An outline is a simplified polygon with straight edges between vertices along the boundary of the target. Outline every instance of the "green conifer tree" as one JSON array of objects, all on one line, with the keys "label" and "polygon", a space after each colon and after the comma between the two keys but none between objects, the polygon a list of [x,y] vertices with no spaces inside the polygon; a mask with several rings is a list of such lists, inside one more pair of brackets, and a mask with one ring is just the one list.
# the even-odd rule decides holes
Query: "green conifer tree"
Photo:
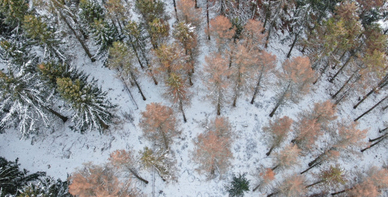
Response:
[{"label": "green conifer tree", "polygon": [[111,104],[106,98],[107,92],[103,92],[96,84],[97,80],[93,79],[89,82],[79,79],[73,80],[67,77],[67,78],[56,78],[57,90],[60,94],[62,98],[71,104],[71,109],[75,111],[73,116],[73,120],[75,124],[75,129],[79,129],[82,133],[88,130],[97,129],[100,133],[104,131],[102,130],[108,129],[113,117],[114,117],[112,111],[116,106]]}]

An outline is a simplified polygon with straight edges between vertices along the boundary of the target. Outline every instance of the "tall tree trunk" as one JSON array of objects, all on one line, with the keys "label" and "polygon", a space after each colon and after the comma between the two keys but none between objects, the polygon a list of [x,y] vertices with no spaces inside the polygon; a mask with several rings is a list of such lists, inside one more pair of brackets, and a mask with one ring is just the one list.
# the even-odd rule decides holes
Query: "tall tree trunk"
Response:
[{"label": "tall tree trunk", "polygon": [[265,48],[269,47],[268,46],[269,39],[270,37],[273,25],[273,23],[271,23],[269,29],[268,30],[268,34],[266,38],[265,44]]},{"label": "tall tree trunk", "polygon": [[385,97],[372,107],[361,115],[355,119],[354,118],[355,123],[357,121],[362,117],[367,114],[380,104],[385,100],[388,98],[388,96]]},{"label": "tall tree trunk", "polygon": [[130,44],[132,48],[134,51],[136,57],[141,68],[144,69],[143,63],[142,63],[137,50],[133,42],[133,40],[131,36],[129,36],[130,42]]},{"label": "tall tree trunk", "polygon": [[123,80],[122,76],[119,76],[119,77],[123,84],[125,89],[126,89],[130,96],[132,101],[136,108],[136,109],[140,109],[139,108],[130,90],[124,79]]},{"label": "tall tree trunk", "polygon": [[127,169],[139,180],[145,183],[146,184],[150,183],[149,182],[140,176],[138,174],[134,169],[130,168]]},{"label": "tall tree trunk", "polygon": [[43,108],[50,112],[59,118],[63,121],[64,124],[68,119],[67,117],[52,109],[48,107],[43,106]]},{"label": "tall tree trunk", "polygon": [[255,88],[253,96],[250,103],[253,104],[256,96],[259,90],[261,81],[263,75],[264,69],[264,65],[262,65],[262,67],[259,77],[258,81]]},{"label": "tall tree trunk", "polygon": [[186,124],[187,121],[184,110],[183,109],[183,104],[181,98],[179,101],[179,108],[182,113],[183,119]]},{"label": "tall tree trunk", "polygon": [[276,146],[272,145],[268,152],[267,151],[266,156],[269,156],[275,147]]},{"label": "tall tree trunk", "polygon": [[144,100],[145,102],[146,98],[143,93],[136,79],[136,77],[133,72],[130,72],[131,77],[138,89],[140,94],[141,94],[143,100]]},{"label": "tall tree trunk", "polygon": [[173,0],[173,4],[176,17],[176,20],[179,22],[178,14],[177,13],[176,2],[177,1]]},{"label": "tall tree trunk", "polygon": [[333,196],[346,192],[348,190],[343,190],[338,192],[332,193],[330,194]]},{"label": "tall tree trunk", "polygon": [[328,81],[332,83],[336,77],[337,77],[340,72],[341,74],[341,72],[348,64],[354,55],[355,54],[351,54],[351,55],[348,59],[344,64],[337,72],[337,73]]},{"label": "tall tree trunk", "polygon": [[326,66],[321,70],[323,71],[319,72],[319,76],[317,78],[313,83],[315,85],[323,75],[329,66],[327,63]]},{"label": "tall tree trunk", "polygon": [[236,103],[240,92],[241,86],[241,76],[240,69],[239,67],[237,82],[235,90],[235,95],[233,101],[233,105],[231,106],[236,107]]},{"label": "tall tree trunk", "polygon": [[197,0],[195,0],[195,4],[194,8],[197,9],[199,8],[197,2]]},{"label": "tall tree trunk", "polygon": [[287,93],[290,87],[291,83],[292,82],[289,82],[287,87],[283,94],[282,95],[279,99],[276,105],[275,106],[275,107],[272,111],[269,116],[272,117],[273,117],[274,114],[280,105],[283,103],[285,96]]},{"label": "tall tree trunk", "polygon": [[384,137],[380,139],[376,142],[361,150],[361,152],[363,152],[377,145],[381,142],[388,137],[387,135],[384,135]]},{"label": "tall tree trunk", "polygon": [[321,164],[323,162],[319,162],[311,166],[299,174],[303,174],[307,172],[313,168]]},{"label": "tall tree trunk", "polygon": [[353,106],[353,109],[356,109],[358,106],[359,105],[367,98],[372,94],[378,90],[386,86],[387,84],[388,86],[388,74],[384,76],[384,78],[380,80],[377,86],[375,87],[369,92],[365,95],[363,97],[357,104]]},{"label": "tall tree trunk", "polygon": [[369,142],[373,142],[381,139],[387,136],[388,136],[388,133],[387,133],[385,134],[384,134],[381,136],[373,139],[369,139]]},{"label": "tall tree trunk", "polygon": [[306,188],[308,188],[321,183],[325,182],[325,180],[321,180],[319,181],[318,181],[312,184],[306,186]]},{"label": "tall tree trunk", "polygon": [[356,72],[351,75],[351,77],[349,77],[349,78],[337,92],[333,95],[332,94],[332,99],[336,98],[336,97],[346,86],[355,75],[358,71],[358,69]]},{"label": "tall tree trunk", "polygon": [[336,61],[335,65],[330,68],[335,69],[336,68],[338,64],[342,59],[345,55],[347,51],[343,52],[343,54],[341,56],[338,60],[339,61]]},{"label": "tall tree trunk", "polygon": [[169,149],[169,145],[168,140],[166,135],[162,130],[161,128],[158,128],[159,132],[162,136],[165,148],[165,150],[168,150]]},{"label": "tall tree trunk", "polygon": [[206,0],[206,13],[207,27],[207,32],[208,40],[210,40],[210,26],[209,11],[209,0]]},{"label": "tall tree trunk", "polygon": [[87,55],[91,60],[93,62],[95,62],[96,61],[94,57],[91,54],[89,50],[85,44],[77,34],[73,27],[70,24],[67,20],[65,16],[63,15],[61,11],[58,11],[59,14],[61,18],[72,32],[75,36],[76,38],[79,42]]},{"label": "tall tree trunk", "polygon": [[278,193],[280,192],[276,192],[272,193],[266,196],[269,197],[270,197],[277,194]]},{"label": "tall tree trunk", "polygon": [[217,115],[221,115],[221,94],[220,89],[218,93],[217,106]]},{"label": "tall tree trunk", "polygon": [[299,34],[298,32],[295,36],[294,40],[289,51],[287,55],[287,58],[290,58],[291,54],[292,51],[297,41]]},{"label": "tall tree trunk", "polygon": [[273,171],[277,169],[280,165],[278,164],[271,169]]},{"label": "tall tree trunk", "polygon": [[381,130],[379,130],[379,133],[386,132],[384,131],[388,130],[388,127],[385,128]]}]

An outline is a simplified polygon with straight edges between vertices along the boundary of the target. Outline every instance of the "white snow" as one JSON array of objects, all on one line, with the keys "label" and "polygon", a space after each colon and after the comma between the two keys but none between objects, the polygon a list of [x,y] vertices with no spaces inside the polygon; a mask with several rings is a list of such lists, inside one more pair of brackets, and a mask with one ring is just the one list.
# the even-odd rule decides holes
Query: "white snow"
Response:
[{"label": "white snow", "polygon": [[[40,171],[46,171],[48,175],[63,180],[77,168],[81,168],[83,163],[88,162],[99,164],[106,163],[110,153],[119,149],[133,149],[136,154],[146,146],[152,145],[142,136],[142,132],[138,124],[146,105],[152,102],[160,102],[165,105],[173,105],[162,96],[166,88],[161,81],[156,87],[149,77],[138,78],[147,100],[143,101],[135,86],[130,88],[139,108],[137,109],[123,86],[121,81],[115,78],[115,72],[102,66],[101,60],[93,63],[84,55],[81,47],[74,41],[68,44],[74,57],[73,64],[97,79],[103,90],[108,91],[108,96],[112,103],[119,106],[115,113],[121,118],[120,122],[106,134],[100,135],[97,131],[83,134],[73,132],[69,127],[70,123],[63,124],[59,121],[54,128],[42,128],[41,134],[26,140],[20,140],[20,134],[15,130],[10,129],[0,136],[0,156],[4,157],[9,160],[19,159],[21,166],[31,172]],[[258,170],[274,167],[273,159],[264,155],[268,150],[261,129],[270,119],[268,115],[275,104],[275,88],[267,87],[265,91],[261,90],[253,106],[249,103],[251,95],[240,97],[235,108],[229,104],[222,109],[222,116],[229,118],[235,134],[232,149],[234,156],[229,172],[223,177],[206,180],[206,176],[196,171],[197,164],[191,160],[196,136],[205,131],[206,124],[216,117],[215,108],[205,96],[207,91],[202,82],[200,71],[204,62],[204,57],[209,50],[203,29],[199,31],[199,40],[202,52],[198,60],[196,71],[193,77],[194,86],[189,89],[192,94],[190,106],[185,106],[187,123],[183,123],[182,117],[177,109],[176,117],[180,124],[181,134],[172,145],[172,150],[175,154],[177,162],[177,182],[165,183],[155,175],[155,188],[156,196],[194,196],[198,197],[215,196],[228,196],[224,186],[229,184],[233,174],[246,172],[252,188],[256,186],[258,180]],[[333,86],[323,77],[302,100],[299,104],[284,105],[279,108],[275,116],[282,116],[286,115],[297,121],[297,114],[303,110],[311,108],[315,102],[331,99],[328,91]],[[377,146],[352,159],[341,158],[338,162],[348,171],[362,171],[370,165],[383,166],[387,160],[387,149],[382,146]],[[388,114],[377,108],[358,121],[360,129],[369,128],[368,137],[373,138],[379,135],[378,129],[384,128],[383,121],[388,121]],[[377,102],[381,96],[377,95],[370,98],[357,109],[353,111],[352,106],[358,98],[351,98],[339,104],[337,115],[352,120]],[[282,44],[277,41],[282,39],[272,39],[269,44],[269,51],[276,55],[279,66],[284,60],[289,48],[288,43]],[[320,152],[316,151],[301,158],[301,165],[276,175],[276,181],[281,181],[284,176],[293,172],[298,173],[307,168],[307,164]],[[152,183],[145,185],[136,181],[137,188],[146,195],[151,196],[153,190]],[[308,183],[313,183],[312,172],[319,172],[320,168],[327,167],[331,164],[325,163],[321,166],[313,169],[307,173]],[[151,182],[152,178],[152,173],[143,169],[140,174]],[[260,192],[248,191],[245,196],[260,196]],[[172,3],[166,3],[169,12],[173,15]],[[301,55],[295,48],[291,56]],[[270,194],[270,189],[261,194]]]}]

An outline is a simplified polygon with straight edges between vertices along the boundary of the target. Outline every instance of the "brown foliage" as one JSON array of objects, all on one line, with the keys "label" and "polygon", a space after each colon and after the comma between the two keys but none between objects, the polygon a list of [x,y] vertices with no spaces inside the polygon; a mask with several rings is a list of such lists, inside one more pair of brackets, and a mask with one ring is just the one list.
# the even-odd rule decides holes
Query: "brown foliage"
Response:
[{"label": "brown foliage", "polygon": [[306,151],[310,150],[315,143],[319,136],[323,135],[323,133],[321,129],[321,125],[322,124],[318,123],[317,119],[311,119],[307,117],[304,117],[295,124],[294,130],[296,137],[294,141],[294,142],[298,147],[304,151]]},{"label": "brown foliage", "polygon": [[194,0],[178,0],[177,2],[178,16],[179,18],[184,20],[187,24],[191,24],[197,27],[199,26],[202,19],[201,18],[201,8],[195,9],[195,4]]},{"label": "brown foliage", "polygon": [[316,119],[319,124],[321,124],[322,127],[326,127],[330,122],[338,118],[335,116],[336,110],[336,106],[329,100],[327,100],[327,101],[314,104],[314,108],[312,112],[306,113],[305,114],[312,119]]},{"label": "brown foliage", "polygon": [[261,185],[267,185],[267,184],[275,179],[275,174],[273,170],[269,168],[267,168],[265,172],[266,173],[260,173],[261,178],[262,176],[262,181]]},{"label": "brown foliage", "polygon": [[170,74],[174,72],[178,72],[183,69],[186,69],[186,61],[187,57],[182,47],[176,43],[172,43],[174,44],[161,44],[157,49],[153,50],[154,53],[157,58],[158,59],[154,61],[157,66],[157,69],[155,70],[156,74],[164,74],[164,78],[168,78]]},{"label": "brown foliage", "polygon": [[273,170],[278,169],[287,169],[293,166],[294,165],[299,164],[299,159],[301,150],[298,147],[298,146],[290,144],[291,145],[286,146],[283,150],[277,153],[275,153],[274,157],[275,161],[277,164],[278,165],[274,167]]},{"label": "brown foliage", "polygon": [[349,196],[356,197],[376,197],[380,195],[380,192],[379,192],[377,187],[375,186],[371,180],[367,180],[363,182],[356,185],[351,189],[346,192]]},{"label": "brown foliage", "polygon": [[203,80],[204,84],[208,89],[210,93],[208,96],[213,102],[217,108],[217,114],[220,115],[221,108],[226,101],[226,95],[228,91],[230,85],[230,81],[228,78],[231,72],[230,71],[227,64],[227,60],[217,53],[212,53],[211,56],[205,56],[206,65],[204,67],[205,76]]},{"label": "brown foliage", "polygon": [[262,34],[262,33],[264,29],[262,22],[261,22],[257,20],[250,19],[245,26],[243,31],[242,34],[243,41],[246,47],[251,49],[251,48],[255,47],[255,48],[259,46],[259,45],[263,45],[265,41],[264,39],[266,36],[266,34]]},{"label": "brown foliage", "polygon": [[204,172],[209,173],[207,177],[211,178],[214,176],[216,171],[221,175],[225,173],[230,164],[230,161],[233,157],[231,150],[231,135],[225,135],[225,125],[221,124],[225,122],[227,126],[229,124],[226,119],[221,118],[213,122],[214,129],[198,135],[198,140],[194,154],[194,160],[200,165],[198,169],[200,172]]},{"label": "brown foliage", "polygon": [[295,174],[285,179],[278,187],[278,193],[280,196],[291,197],[297,197],[304,196],[307,192],[307,190],[305,184],[305,180],[304,176],[297,174]]},{"label": "brown foliage", "polygon": [[210,28],[209,30],[211,35],[216,39],[218,51],[222,51],[221,50],[228,41],[234,36],[235,32],[235,28],[232,28],[232,24],[229,19],[224,16],[220,15],[210,21]]},{"label": "brown foliage", "polygon": [[356,129],[357,125],[358,124],[352,121],[350,124],[339,123],[338,128],[338,136],[335,136],[336,143],[335,143],[334,147],[341,150],[345,150],[353,148],[357,148],[362,146],[366,143],[362,141],[367,137],[367,129],[363,130]]},{"label": "brown foliage", "polygon": [[130,166],[134,165],[135,161],[135,159],[131,151],[121,150],[117,150],[110,154],[109,160],[112,165],[116,168],[119,168],[123,166]]},{"label": "brown foliage", "polygon": [[271,150],[277,147],[279,147],[282,142],[287,138],[287,134],[290,132],[292,123],[293,123],[293,120],[287,116],[285,116],[281,118],[277,118],[276,120],[272,121],[270,119],[269,125],[265,127],[263,127],[263,131],[267,133],[272,136],[271,137],[270,142]]},{"label": "brown foliage", "polygon": [[290,60],[287,59],[283,64],[283,73],[279,76],[283,83],[290,83],[290,88],[289,92],[286,96],[296,103],[297,103],[300,98],[304,95],[308,93],[311,85],[315,78],[315,74],[311,67],[310,61],[308,57],[302,57],[298,56],[293,58]]},{"label": "brown foliage", "polygon": [[134,190],[129,189],[130,183],[129,181],[124,184],[119,181],[118,177],[116,177],[113,170],[107,166],[100,166],[89,164],[85,164],[84,168],[72,174],[73,175],[69,178],[71,183],[69,186],[69,191],[72,195],[76,195],[80,197],[88,197],[92,196],[97,197],[128,197],[137,195]]},{"label": "brown foliage", "polygon": [[146,106],[146,111],[142,112],[142,117],[139,124],[143,131],[145,137],[152,141],[157,145],[162,146],[166,150],[168,150],[170,142],[171,142],[173,137],[177,136],[179,133],[176,127],[176,120],[173,114],[173,110],[169,107],[162,105],[158,103],[151,103]]}]

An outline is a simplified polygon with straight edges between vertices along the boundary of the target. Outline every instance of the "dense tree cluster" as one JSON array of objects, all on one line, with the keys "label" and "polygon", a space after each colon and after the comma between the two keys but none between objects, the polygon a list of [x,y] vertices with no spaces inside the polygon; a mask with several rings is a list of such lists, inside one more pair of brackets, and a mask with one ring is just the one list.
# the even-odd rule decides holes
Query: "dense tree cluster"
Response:
[{"label": "dense tree cluster", "polygon": [[[138,154],[130,148],[113,152],[108,163],[102,165],[86,164],[69,177],[69,193],[78,196],[138,196],[142,194],[133,182],[149,183],[141,174],[146,170],[159,176],[166,183],[177,180],[176,152],[172,149],[181,136],[177,111],[182,116],[183,124],[192,120],[186,113],[196,90],[205,90],[205,102],[213,104],[214,116],[193,139],[194,148],[190,151],[198,173],[205,174],[208,179],[227,176],[233,162],[233,140],[237,133],[228,119],[219,115],[227,114],[229,107],[238,107],[242,102],[259,103],[263,92],[269,89],[274,93],[268,119],[259,129],[268,148],[266,155],[272,166],[260,166],[253,190],[273,196],[300,196],[304,195],[345,194],[352,196],[379,196],[388,186],[387,169],[373,167],[361,174],[354,174],[343,170],[337,161],[341,157],[351,158],[379,144],[388,138],[387,128],[381,130],[379,137],[365,141],[369,130],[359,129],[356,122],[376,108],[386,110],[388,75],[387,64],[388,30],[378,24],[387,17],[387,2],[382,0],[327,0],[323,1],[305,0],[290,1],[282,0],[175,0],[171,1],[157,0],[107,0],[103,1],[91,0],[72,1],[46,0],[29,1],[21,0],[0,0],[0,63],[3,68],[0,72],[0,133],[16,128],[23,138],[38,134],[48,128],[54,128],[59,124],[66,124],[75,131],[86,132],[90,131],[109,132],[119,117],[114,104],[109,100],[108,93],[99,86],[99,81],[80,71],[79,62],[73,60],[75,54],[89,64],[98,64],[114,71],[137,106],[132,92],[139,93],[144,103],[149,95],[143,91],[144,80],[151,79],[156,87],[163,89],[163,95],[172,106],[153,102],[144,106],[138,125],[148,144]],[[28,174],[19,170],[17,161],[9,162],[0,157],[0,195],[27,196],[39,195],[44,196],[71,196],[67,192],[67,182],[56,182],[49,178],[37,180],[43,173]],[[300,103],[306,95],[313,95],[323,82],[331,100],[307,104],[299,114],[284,116],[283,109]],[[242,196],[249,188],[249,181],[242,175],[234,178],[228,190],[231,196]],[[357,118],[339,117],[337,106],[345,102],[350,103]],[[269,49],[279,43],[288,48],[283,53],[272,54]],[[173,16],[169,15],[167,7],[174,8]],[[313,171],[310,177],[304,174]]]}]

